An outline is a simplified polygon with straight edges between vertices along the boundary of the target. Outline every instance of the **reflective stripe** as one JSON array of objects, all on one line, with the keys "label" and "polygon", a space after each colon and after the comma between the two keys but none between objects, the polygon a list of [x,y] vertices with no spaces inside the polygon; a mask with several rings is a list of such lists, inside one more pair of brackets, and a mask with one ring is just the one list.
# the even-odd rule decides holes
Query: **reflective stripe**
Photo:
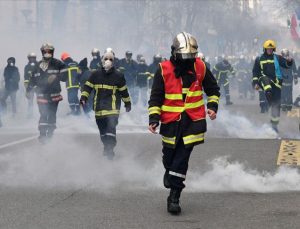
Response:
[{"label": "reflective stripe", "polygon": [[74,88],[79,88],[79,85],[75,86],[68,86],[67,89]]},{"label": "reflective stripe", "polygon": [[113,90],[112,95],[112,110],[116,110],[116,96],[115,95],[117,87],[116,86]]},{"label": "reflective stripe", "polygon": [[102,136],[111,136],[115,137],[116,135],[112,133],[107,133],[104,135]]},{"label": "reflective stripe", "polygon": [[161,108],[157,106],[153,106],[155,107],[151,107],[148,109],[149,115],[153,114],[157,114],[160,115],[161,113]]},{"label": "reflective stripe", "polygon": [[77,67],[70,67],[66,70],[68,70],[68,80],[69,86],[67,86],[67,89],[72,88],[77,88],[75,87],[79,88],[79,85],[77,85],[73,86],[72,81],[72,75],[71,71],[77,70],[76,71],[78,74],[79,68]]},{"label": "reflective stripe", "polygon": [[123,91],[127,89],[127,86],[126,85],[122,87],[117,89],[120,91]]},{"label": "reflective stripe", "polygon": [[190,91],[187,93],[187,97],[193,97],[200,96],[204,93],[201,91]]},{"label": "reflective stripe", "polygon": [[253,80],[258,80],[258,77],[253,77],[252,80],[255,81]]},{"label": "reflective stripe", "polygon": [[122,97],[122,101],[125,102],[131,102],[131,101],[130,97],[125,97],[127,98]]},{"label": "reflective stripe", "polygon": [[113,90],[117,89],[117,86],[106,85],[104,84],[95,84],[94,87],[96,89],[104,89]]},{"label": "reflective stripe", "polygon": [[168,137],[162,136],[162,141],[169,144],[174,145],[175,145],[176,137]]},{"label": "reflective stripe", "polygon": [[280,118],[278,117],[271,117],[271,121],[274,122],[279,122]]},{"label": "reflective stripe", "polygon": [[171,112],[180,112],[180,113],[184,111],[184,107],[179,107],[169,106],[163,105],[161,108],[162,111]]},{"label": "reflective stripe", "polygon": [[222,85],[226,86],[230,83],[228,81],[224,84]]},{"label": "reflective stripe", "polygon": [[208,96],[207,101],[208,103],[211,102],[219,103],[219,97],[217,96]]},{"label": "reflective stripe", "polygon": [[178,173],[171,171],[169,171],[169,175],[171,175],[185,179],[186,177],[186,175]]},{"label": "reflective stripe", "polygon": [[182,88],[182,94],[187,94],[189,89],[190,88]]},{"label": "reflective stripe", "polygon": [[29,80],[24,80],[24,83],[29,83]]},{"label": "reflective stripe", "polygon": [[182,94],[165,94],[165,98],[167,99],[174,100],[182,100],[183,99]]},{"label": "reflective stripe", "polygon": [[40,73],[35,73],[34,75],[35,77],[40,76]]},{"label": "reflective stripe", "polygon": [[55,74],[59,73],[59,70],[47,70],[47,73],[51,74]]},{"label": "reflective stripe", "polygon": [[119,114],[120,113],[119,110],[100,110],[102,111],[97,111],[95,112],[95,116],[101,116],[108,115]]},{"label": "reflective stripe", "polygon": [[63,73],[68,71],[68,68],[63,68],[65,69],[60,70],[60,73]]},{"label": "reflective stripe", "polygon": [[48,123],[39,123],[39,126],[48,126],[50,124]]},{"label": "reflective stripe", "polygon": [[264,91],[265,91],[272,88],[270,85],[267,85],[263,87]]},{"label": "reflective stripe", "polygon": [[86,81],[85,84],[86,85],[92,88],[94,88],[94,84],[93,84],[88,81]]},{"label": "reflective stripe", "polygon": [[88,98],[89,97],[89,93],[87,91],[83,91],[81,94],[81,96],[87,97]]},{"label": "reflective stripe", "polygon": [[204,133],[200,133],[202,134],[194,135],[190,135],[183,137],[183,141],[185,145],[193,143],[200,141],[203,141],[204,139]]},{"label": "reflective stripe", "polygon": [[189,109],[199,107],[203,105],[204,105],[204,100],[200,100],[202,101],[199,101],[195,103],[185,103],[185,109]]}]

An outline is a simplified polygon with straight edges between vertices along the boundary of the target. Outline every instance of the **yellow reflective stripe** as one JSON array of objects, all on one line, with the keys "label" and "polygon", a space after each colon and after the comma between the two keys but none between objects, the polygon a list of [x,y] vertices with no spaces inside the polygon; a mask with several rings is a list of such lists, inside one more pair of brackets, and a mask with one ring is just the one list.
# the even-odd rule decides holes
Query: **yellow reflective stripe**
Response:
[{"label": "yellow reflective stripe", "polygon": [[217,96],[208,96],[207,101],[208,103],[211,102],[219,103],[219,97]]},{"label": "yellow reflective stripe", "polygon": [[272,117],[271,120],[273,122],[279,122],[280,120],[280,118],[278,117]]},{"label": "yellow reflective stripe", "polygon": [[94,84],[93,84],[88,81],[86,81],[85,84],[86,85],[92,88],[94,88]]},{"label": "yellow reflective stripe", "polygon": [[116,89],[118,88],[114,88],[113,90],[112,97],[112,109],[115,110],[116,108],[116,95],[115,97]]},{"label": "yellow reflective stripe", "polygon": [[271,87],[270,85],[267,85],[262,88],[265,90],[265,91],[272,88]]},{"label": "yellow reflective stripe", "polygon": [[161,109],[162,111],[171,112],[180,112],[180,113],[184,111],[184,107],[179,107],[169,106],[163,105]]},{"label": "yellow reflective stripe", "polygon": [[222,84],[225,86],[229,84],[228,80],[225,84]]},{"label": "yellow reflective stripe", "polygon": [[174,100],[181,100],[183,98],[182,95],[183,94],[165,94],[165,98],[167,99]]},{"label": "yellow reflective stripe", "polygon": [[190,135],[183,137],[183,141],[185,145],[201,141],[205,140],[204,139],[204,133],[199,134],[195,135]]},{"label": "yellow reflective stripe", "polygon": [[185,109],[187,109],[196,108],[201,106],[204,105],[204,101],[202,100],[194,103],[185,103]]},{"label": "yellow reflective stripe", "polygon": [[106,85],[104,84],[95,84],[94,87],[96,89],[104,89],[113,90],[117,89],[117,86]]},{"label": "yellow reflective stripe", "polygon": [[252,80],[255,81],[253,80],[258,80],[258,77],[253,77]]},{"label": "yellow reflective stripe", "polygon": [[131,102],[130,97],[125,97],[127,98],[122,97],[122,101],[125,102]]},{"label": "yellow reflective stripe", "polygon": [[120,91],[123,91],[127,89],[127,86],[126,85],[122,87],[117,89]]},{"label": "yellow reflective stripe", "polygon": [[183,94],[187,94],[189,90],[189,88],[182,88],[182,92]]},{"label": "yellow reflective stripe", "polygon": [[29,80],[24,80],[24,83],[29,83]]},{"label": "yellow reflective stripe", "polygon": [[67,89],[74,88],[79,88],[79,85],[75,86],[68,86]]},{"label": "yellow reflective stripe", "polygon": [[157,106],[152,107],[148,108],[149,115],[156,114],[160,115],[161,113],[161,108]]},{"label": "yellow reflective stripe", "polygon": [[100,110],[102,111],[97,111],[95,112],[95,116],[112,115],[115,114],[119,114],[120,113],[119,110]]},{"label": "yellow reflective stripe", "polygon": [[175,145],[176,137],[168,137],[162,136],[162,141],[169,144]]},{"label": "yellow reflective stripe", "polygon": [[278,80],[277,79],[275,83],[272,79],[272,81],[276,87],[277,86],[279,88],[281,88],[281,85],[280,85]]},{"label": "yellow reflective stripe", "polygon": [[188,91],[187,96],[189,97],[193,97],[200,96],[204,93],[201,91]]},{"label": "yellow reflective stripe", "polygon": [[83,91],[81,94],[81,96],[84,96],[88,98],[89,97],[89,93],[87,91]]},{"label": "yellow reflective stripe", "polygon": [[262,60],[264,61],[260,61],[261,70],[262,68],[263,70],[263,65],[269,63],[274,63],[274,60]]}]

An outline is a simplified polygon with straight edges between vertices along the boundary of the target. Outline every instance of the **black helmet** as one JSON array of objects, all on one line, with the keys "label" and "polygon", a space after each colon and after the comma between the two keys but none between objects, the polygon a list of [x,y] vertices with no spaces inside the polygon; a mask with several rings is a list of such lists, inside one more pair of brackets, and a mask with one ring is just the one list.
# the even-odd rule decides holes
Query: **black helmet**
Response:
[{"label": "black helmet", "polygon": [[15,64],[16,61],[14,57],[9,57],[7,60],[8,65],[9,64],[11,63]]}]

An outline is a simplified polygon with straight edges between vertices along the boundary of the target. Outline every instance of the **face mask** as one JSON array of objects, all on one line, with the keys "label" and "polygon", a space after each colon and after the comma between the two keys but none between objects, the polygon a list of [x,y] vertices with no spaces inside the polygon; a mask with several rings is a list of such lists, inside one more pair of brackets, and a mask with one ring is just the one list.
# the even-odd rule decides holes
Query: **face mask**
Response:
[{"label": "face mask", "polygon": [[93,56],[93,59],[98,59],[98,57],[97,56]]},{"label": "face mask", "polygon": [[103,64],[103,67],[105,70],[106,71],[110,70],[113,66],[113,62],[110,60],[105,60]]},{"label": "face mask", "polygon": [[47,53],[43,54],[43,56],[45,59],[49,59],[52,58],[52,54],[50,53]]},{"label": "face mask", "polygon": [[36,64],[33,62],[31,62],[30,65],[33,66]]},{"label": "face mask", "polygon": [[14,66],[14,64],[13,63],[9,63],[10,66]]}]

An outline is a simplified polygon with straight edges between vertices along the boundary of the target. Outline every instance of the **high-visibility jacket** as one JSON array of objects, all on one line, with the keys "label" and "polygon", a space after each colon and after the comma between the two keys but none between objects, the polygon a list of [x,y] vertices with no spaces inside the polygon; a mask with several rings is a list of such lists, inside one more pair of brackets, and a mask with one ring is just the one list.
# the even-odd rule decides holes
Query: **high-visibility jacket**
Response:
[{"label": "high-visibility jacket", "polygon": [[[182,78],[176,78],[174,71],[174,65],[169,61],[165,61],[160,64],[162,71],[162,75],[164,79],[165,85],[165,98],[163,104],[161,108],[161,123],[169,123],[180,119],[181,113],[185,111],[190,118],[194,121],[205,119],[206,115],[202,89],[202,82],[204,78],[206,70],[205,64],[198,57],[195,62],[196,81],[193,82],[187,92],[183,92],[182,82]],[[183,93],[186,94],[185,100],[183,100]]]}]

